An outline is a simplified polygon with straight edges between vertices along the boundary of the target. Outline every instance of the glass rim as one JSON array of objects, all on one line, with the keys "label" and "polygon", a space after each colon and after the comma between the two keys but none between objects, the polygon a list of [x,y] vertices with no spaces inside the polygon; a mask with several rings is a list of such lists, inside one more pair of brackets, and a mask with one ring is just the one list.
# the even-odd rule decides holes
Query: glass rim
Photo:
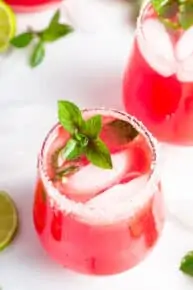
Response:
[{"label": "glass rim", "polygon": [[[56,130],[62,124],[56,123],[47,134],[43,142],[38,159],[38,169],[39,177],[41,180],[48,196],[51,206],[55,207],[60,210],[65,212],[67,214],[73,214],[82,218],[82,216],[89,216],[93,210],[92,206],[86,210],[84,208],[86,203],[77,202],[70,199],[64,195],[61,194],[59,190],[55,187],[46,172],[44,162],[47,151],[49,151],[49,145],[51,146],[53,140],[51,139],[55,136]],[[108,109],[101,107],[100,108],[82,109],[83,114],[86,114],[92,116],[99,113],[103,116],[114,117],[121,120],[125,121],[129,123],[140,133],[144,136],[149,146],[152,153],[151,164],[150,172],[143,191],[147,192],[148,200],[150,199],[150,195],[154,195],[155,191],[151,189],[156,187],[159,176],[158,171],[158,150],[157,141],[143,124],[143,123],[136,118],[126,112],[114,109]],[[48,146],[48,148],[46,151],[46,146]]]},{"label": "glass rim", "polygon": [[147,40],[144,33],[143,27],[143,23],[144,17],[148,11],[149,7],[150,9],[152,5],[150,1],[149,0],[145,0],[141,6],[138,18],[137,19],[136,32],[137,38],[140,37],[141,37],[145,40]]}]

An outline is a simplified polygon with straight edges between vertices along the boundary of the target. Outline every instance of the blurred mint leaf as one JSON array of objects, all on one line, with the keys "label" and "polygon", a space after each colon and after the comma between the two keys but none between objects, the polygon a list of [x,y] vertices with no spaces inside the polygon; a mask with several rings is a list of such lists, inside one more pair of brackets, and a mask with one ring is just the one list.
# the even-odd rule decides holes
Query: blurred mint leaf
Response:
[{"label": "blurred mint leaf", "polygon": [[60,12],[61,11],[57,10],[46,29],[38,33],[40,38],[45,42],[53,42],[67,35],[68,34],[73,32],[74,30],[71,26],[67,24],[63,24],[59,22],[60,18]]},{"label": "blurred mint leaf", "polygon": [[49,27],[39,34],[42,41],[47,42],[53,42],[65,36],[74,31],[72,27],[66,24],[62,24],[58,23],[50,27]]},{"label": "blurred mint leaf", "polygon": [[40,40],[35,47],[31,56],[30,63],[31,67],[33,67],[33,68],[38,66],[43,60],[45,56],[45,50],[44,43]]},{"label": "blurred mint leaf", "polygon": [[152,0],[152,4],[154,8],[158,15],[162,17],[168,19],[166,18],[171,18],[175,16],[178,12],[179,8],[178,2],[175,0]]},{"label": "blurred mint leaf", "polygon": [[57,10],[51,19],[49,26],[50,27],[56,24],[57,23],[59,23],[60,15],[60,10]]},{"label": "blurred mint leaf", "polygon": [[48,25],[45,29],[40,31],[36,31],[30,28],[30,31],[25,32],[19,35],[18,35],[11,40],[10,43],[13,47],[18,48],[24,48],[28,46],[33,40],[38,41],[38,43],[35,47],[31,57],[30,60],[30,66],[34,68],[35,67],[39,65],[43,60],[45,56],[45,43],[53,42],[73,32],[74,30],[70,25],[62,23],[59,22],[60,18],[60,12],[61,11],[57,10],[51,19],[49,24]]},{"label": "blurred mint leaf", "polygon": [[189,28],[193,25],[193,1],[192,3],[187,1],[185,2],[181,5],[180,6],[179,21],[181,25],[181,27],[185,30]]},{"label": "blurred mint leaf", "polygon": [[180,270],[184,273],[190,276],[193,276],[193,251],[191,251],[187,253],[183,258],[180,265]]},{"label": "blurred mint leaf", "polygon": [[168,27],[175,29],[183,28],[185,31],[193,25],[193,1],[191,0],[190,1],[184,0],[151,0],[153,6],[155,10],[160,18],[161,21]]},{"label": "blurred mint leaf", "polygon": [[26,47],[30,44],[33,39],[34,35],[33,32],[27,32],[20,34],[12,39],[10,42],[14,47],[18,48],[22,48]]}]

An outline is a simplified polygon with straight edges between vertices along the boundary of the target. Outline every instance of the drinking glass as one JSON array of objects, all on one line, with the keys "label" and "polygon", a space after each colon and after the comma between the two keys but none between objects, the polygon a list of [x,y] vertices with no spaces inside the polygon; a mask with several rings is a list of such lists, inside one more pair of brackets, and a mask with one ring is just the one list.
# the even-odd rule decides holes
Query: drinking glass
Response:
[{"label": "drinking glass", "polygon": [[[56,124],[47,135],[44,142],[38,158],[38,174],[35,192],[33,215],[35,227],[41,243],[43,247],[54,260],[66,267],[82,273],[98,275],[110,275],[125,271],[133,267],[143,260],[156,244],[162,231],[165,214],[162,190],[160,182],[157,149],[157,144],[153,137],[139,121],[126,113],[115,110],[97,109],[83,110],[83,117],[86,119],[98,114],[102,116],[102,127],[101,138],[110,149],[114,169],[108,170],[101,169],[91,164],[87,160],[83,160],[78,171],[74,173],[68,178],[57,181],[53,167],[58,157],[59,151],[64,145],[68,139],[68,134],[60,124]],[[112,122],[128,125],[139,133],[133,140],[126,144],[122,144],[122,140],[110,130]]]},{"label": "drinking glass", "polygon": [[129,60],[124,76],[123,87],[124,102],[126,111],[140,119],[158,140],[163,143],[162,148],[167,159],[163,173],[163,187],[166,194],[166,202],[171,213],[186,226],[193,227],[193,217],[192,213],[193,203],[193,180],[191,174],[193,167],[193,134],[192,126],[193,120],[193,26],[186,30],[180,29],[175,30],[167,27],[158,17],[150,1],[145,1],[143,5],[138,19],[137,24],[132,51]]},{"label": "drinking glass", "polygon": [[129,62],[124,75],[124,102],[126,110],[141,120],[158,140],[179,145],[193,145],[193,131],[192,129],[193,115],[193,27],[185,31],[181,29],[177,30],[167,29],[164,24],[160,21],[151,4],[146,1],[142,8],[138,20],[132,52],[129,58]]}]

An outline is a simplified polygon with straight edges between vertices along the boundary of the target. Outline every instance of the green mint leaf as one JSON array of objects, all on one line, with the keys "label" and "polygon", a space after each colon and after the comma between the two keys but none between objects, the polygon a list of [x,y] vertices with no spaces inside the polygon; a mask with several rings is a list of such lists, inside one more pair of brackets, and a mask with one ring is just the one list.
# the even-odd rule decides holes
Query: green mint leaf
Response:
[{"label": "green mint leaf", "polygon": [[43,60],[45,56],[45,52],[44,43],[41,41],[39,41],[35,47],[31,56],[30,63],[31,67],[35,67],[39,65]]},{"label": "green mint leaf", "polygon": [[88,145],[85,153],[88,160],[93,164],[98,167],[105,169],[112,169],[112,167],[113,167],[110,153],[107,147],[102,140],[98,138],[99,139],[93,140],[91,140]]},{"label": "green mint leaf", "polygon": [[163,17],[163,18],[170,19],[176,16],[179,10],[179,6],[177,2],[175,1],[170,0],[172,1],[170,1],[168,0],[166,4],[165,2],[165,5],[163,5],[159,12],[159,15]]},{"label": "green mint leaf", "polygon": [[60,10],[57,10],[53,16],[50,22],[49,27],[51,27],[58,23],[59,23],[60,15]]},{"label": "green mint leaf", "polygon": [[64,160],[70,160],[78,158],[83,152],[83,149],[77,141],[73,139],[69,139],[65,147],[60,151],[59,156],[61,158]]},{"label": "green mint leaf", "polygon": [[79,166],[73,165],[69,165],[71,166],[67,166],[57,171],[56,176],[57,178],[61,178],[65,176],[69,176],[69,175],[73,174],[79,170]]},{"label": "green mint leaf", "polygon": [[94,139],[98,137],[101,131],[102,127],[102,117],[100,115],[96,115],[87,120],[85,122],[83,130],[84,134],[90,138],[90,139]]},{"label": "green mint leaf", "polygon": [[169,0],[151,0],[151,2],[155,10],[158,14],[158,15],[162,14],[162,11],[166,8],[164,7],[168,5],[172,2]]},{"label": "green mint leaf", "polygon": [[64,101],[60,100],[59,102],[58,100],[58,115],[59,121],[64,128],[72,135],[79,130],[84,122],[80,109],[74,104],[68,101]]},{"label": "green mint leaf", "polygon": [[181,25],[182,28],[186,30],[186,29],[190,28],[193,24],[193,4],[191,1],[190,4],[187,0],[187,2],[185,2],[181,5],[180,6],[179,21]]},{"label": "green mint leaf", "polygon": [[180,265],[180,270],[184,273],[188,275],[193,276],[193,251],[189,252],[183,257],[183,258]]},{"label": "green mint leaf", "polygon": [[115,120],[105,125],[104,128],[107,132],[112,132],[114,137],[115,138],[120,141],[121,144],[127,143],[131,141],[137,137],[139,133],[131,124],[125,121],[121,120]]},{"label": "green mint leaf", "polygon": [[25,32],[27,33],[23,33],[13,38],[10,42],[14,47],[18,48],[22,48],[26,47],[30,44],[33,39],[34,36],[32,32]]},{"label": "green mint leaf", "polygon": [[177,29],[179,28],[179,24],[178,20],[174,19],[178,16],[179,10],[179,5],[178,1],[174,0],[152,0],[152,4],[160,19],[166,27],[173,29]]},{"label": "green mint leaf", "polygon": [[86,147],[87,146],[89,141],[88,137],[80,133],[76,132],[75,131],[74,137],[77,141],[81,147]]},{"label": "green mint leaf", "polygon": [[171,18],[177,15],[177,14],[179,10],[179,5],[177,1],[175,0],[152,0],[152,4],[154,8],[158,15],[162,17],[163,18]]},{"label": "green mint leaf", "polygon": [[60,12],[61,11],[57,10],[50,22],[49,26],[44,30],[38,33],[38,34],[42,41],[47,42],[53,42],[73,32],[74,30],[70,25],[66,24],[59,23],[60,16]]},{"label": "green mint leaf", "polygon": [[53,42],[73,32],[74,30],[70,25],[64,24],[56,23],[49,27],[43,31],[44,32],[39,33],[40,38],[45,42]]},{"label": "green mint leaf", "polygon": [[160,21],[167,27],[165,28],[176,30],[180,28],[180,25],[178,21],[172,21],[168,19],[160,18]]}]

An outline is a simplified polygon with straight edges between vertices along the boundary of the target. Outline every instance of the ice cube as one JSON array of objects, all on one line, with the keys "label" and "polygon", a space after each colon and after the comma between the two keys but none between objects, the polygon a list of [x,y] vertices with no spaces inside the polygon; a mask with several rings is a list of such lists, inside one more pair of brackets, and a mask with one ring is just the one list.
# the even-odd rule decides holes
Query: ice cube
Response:
[{"label": "ice cube", "polygon": [[184,32],[179,40],[176,45],[175,50],[175,56],[178,61],[182,61],[188,58],[192,55],[193,55],[193,27],[191,27],[191,28]]},{"label": "ice cube", "polygon": [[193,52],[192,55],[191,55],[186,59],[178,64],[177,77],[178,80],[182,82],[192,82],[193,80]]},{"label": "ice cube", "polygon": [[138,35],[138,42],[140,50],[143,56],[150,66],[157,72],[162,75],[167,77],[175,73],[176,69],[176,61],[174,55],[174,50],[172,42],[170,37],[166,30],[164,25],[160,21],[156,19],[147,19],[143,24],[142,30]]},{"label": "ice cube", "polygon": [[95,218],[99,223],[99,220],[103,221],[107,220],[112,221],[122,217],[124,218],[132,216],[139,208],[143,206],[146,200],[147,196],[143,192],[147,183],[148,178],[149,174],[146,174],[136,178],[129,182],[128,183],[115,185],[101,194],[93,198],[87,202],[85,206],[93,210],[91,214],[94,222]]},{"label": "ice cube", "polygon": [[128,171],[132,164],[132,157],[129,149],[112,155],[113,169],[109,170],[105,170],[97,167],[91,164],[89,164],[80,169],[79,171],[71,176],[65,184],[63,184],[60,190],[68,197],[77,201],[84,201],[88,200],[100,192],[120,181]]}]

